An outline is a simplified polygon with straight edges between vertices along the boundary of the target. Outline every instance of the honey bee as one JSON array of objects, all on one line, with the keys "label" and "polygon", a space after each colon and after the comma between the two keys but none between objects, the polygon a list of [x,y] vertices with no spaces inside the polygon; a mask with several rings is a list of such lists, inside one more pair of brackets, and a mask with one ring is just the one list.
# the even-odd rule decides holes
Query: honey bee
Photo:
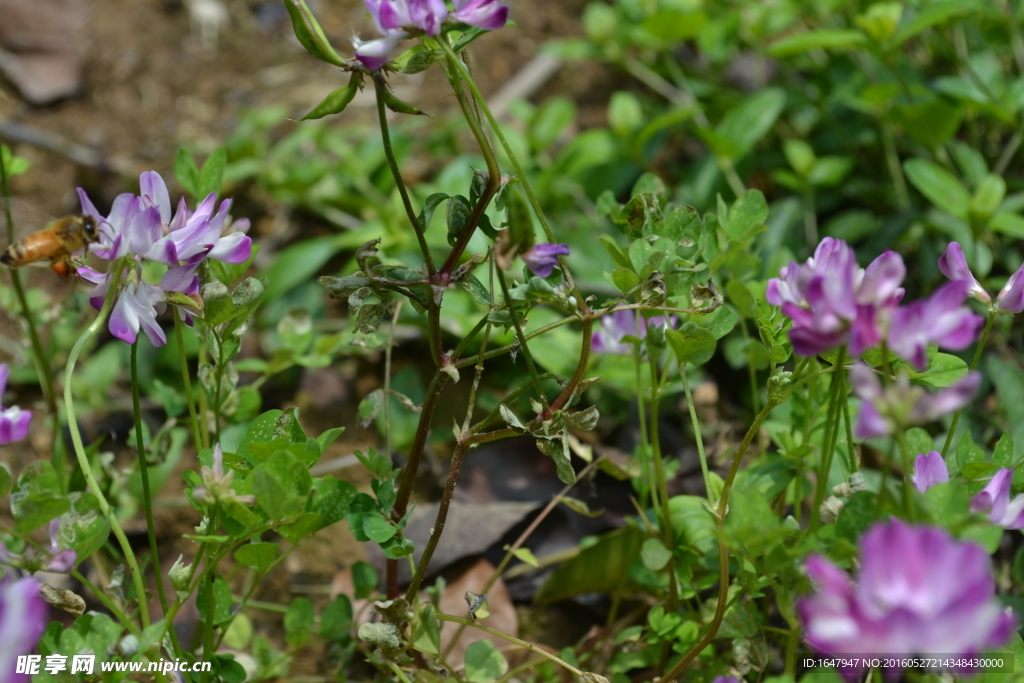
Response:
[{"label": "honey bee", "polygon": [[9,245],[0,256],[0,263],[12,267],[18,267],[46,259],[50,261],[52,270],[63,277],[69,277],[74,271],[71,256],[82,251],[100,239],[100,232],[95,219],[90,216],[69,216],[54,221],[45,228]]}]

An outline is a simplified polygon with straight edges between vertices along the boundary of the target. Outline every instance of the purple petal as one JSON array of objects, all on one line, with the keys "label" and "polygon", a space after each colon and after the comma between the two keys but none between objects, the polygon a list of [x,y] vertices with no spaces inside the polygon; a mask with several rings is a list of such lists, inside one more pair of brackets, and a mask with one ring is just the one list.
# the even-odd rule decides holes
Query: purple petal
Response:
[{"label": "purple petal", "polygon": [[76,551],[72,549],[67,549],[52,556],[50,561],[45,567],[46,571],[58,573],[69,573],[74,569],[77,559]]},{"label": "purple petal", "polygon": [[927,454],[919,454],[916,459],[914,473],[912,477],[913,482],[917,489],[923,494],[931,487],[937,484],[949,482],[948,470],[944,460],[939,452],[931,451]]},{"label": "purple petal", "polygon": [[906,274],[906,268],[900,255],[892,251],[887,251],[874,260],[866,269],[857,294],[857,300],[859,304],[872,304],[881,305],[892,297],[899,288]]},{"label": "purple petal", "polygon": [[851,367],[849,372],[853,393],[864,401],[874,401],[878,400],[883,396],[881,383],[875,372],[866,364],[862,362],[858,362]]},{"label": "purple petal", "polygon": [[522,255],[522,259],[533,273],[543,278],[549,277],[558,263],[557,255],[569,255],[569,248],[567,244],[559,244],[547,243],[545,244],[538,244]]},{"label": "purple petal", "polygon": [[233,233],[218,240],[216,244],[207,256],[216,260],[232,264],[239,264],[244,263],[250,258],[252,251],[252,240],[246,235],[242,233]]},{"label": "purple petal", "polygon": [[950,280],[957,280],[969,282],[970,287],[968,295],[984,303],[989,303],[991,298],[974,276],[967,263],[962,247],[956,242],[951,242],[938,262],[939,269]]},{"label": "purple petal", "polygon": [[996,306],[1001,311],[1013,313],[1021,313],[1024,309],[1024,265],[1022,265],[1009,279],[997,297]]},{"label": "purple petal", "polygon": [[935,420],[942,416],[960,409],[973,399],[981,384],[981,374],[974,370],[957,382],[933,395],[924,395],[913,408],[911,412],[912,421],[921,424]]},{"label": "purple petal", "polygon": [[5,390],[9,375],[9,366],[5,363],[0,363],[0,405],[2,405],[2,400],[3,394]]},{"label": "purple petal", "polygon": [[409,35],[404,32],[398,31],[377,39],[365,42],[353,36],[353,43],[356,58],[369,70],[374,71],[379,69],[385,65],[397,44]]},{"label": "purple petal", "polygon": [[993,477],[983,490],[978,493],[971,499],[970,506],[971,512],[986,512],[994,523],[999,524],[1004,517],[1009,504],[1013,471],[1008,468],[1001,468]]},{"label": "purple petal", "polygon": [[129,296],[123,291],[115,304],[109,320],[108,329],[113,336],[127,343],[132,344],[136,341],[139,327],[138,317],[129,302]]},{"label": "purple petal", "polygon": [[166,184],[160,175],[154,171],[148,171],[141,174],[140,179],[140,191],[142,199],[146,207],[156,207],[163,223],[168,224],[171,219],[171,205],[169,193]]},{"label": "purple petal", "polygon": [[0,649],[0,671],[4,672],[4,681],[30,680],[28,676],[22,677],[14,673],[18,656],[30,653],[35,649],[46,626],[48,611],[48,605],[39,595],[41,584],[31,576],[16,581],[5,578],[0,584],[0,641],[4,645]]},{"label": "purple petal", "polygon": [[873,403],[865,401],[861,403],[857,422],[855,428],[855,436],[861,440],[889,435],[891,431],[889,423],[881,417]]},{"label": "purple petal", "polygon": [[506,23],[509,9],[495,0],[454,0],[455,9],[454,18],[466,24],[487,30],[495,30],[503,27]]}]

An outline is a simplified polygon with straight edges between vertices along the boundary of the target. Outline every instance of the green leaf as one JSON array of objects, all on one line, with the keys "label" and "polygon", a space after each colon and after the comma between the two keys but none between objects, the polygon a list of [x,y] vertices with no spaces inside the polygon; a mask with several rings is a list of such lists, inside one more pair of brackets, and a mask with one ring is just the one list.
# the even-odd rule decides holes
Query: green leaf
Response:
[{"label": "green leaf", "polygon": [[927,507],[935,523],[945,527],[961,523],[969,514],[969,496],[967,487],[964,481],[955,479],[947,483],[938,484],[931,487],[925,492],[924,496]]},{"label": "green leaf", "polygon": [[730,306],[721,306],[713,312],[700,318],[701,326],[707,329],[717,341],[733,330],[738,321],[736,315]]},{"label": "green leaf", "polygon": [[738,159],[744,156],[770,131],[786,104],[786,94],[781,88],[765,88],[750,96],[738,105],[730,109],[715,131],[715,135],[728,143],[728,149],[719,152],[732,159]]},{"label": "green leaf", "polygon": [[667,565],[672,556],[672,551],[665,547],[664,543],[661,539],[653,538],[648,538],[643,544],[640,553],[641,559],[645,567],[652,571],[659,571]]},{"label": "green leaf", "polygon": [[219,193],[221,188],[224,171],[227,161],[227,157],[226,150],[222,147],[217,147],[208,157],[205,162],[199,175],[197,190],[198,190],[197,199],[202,199],[212,193]]},{"label": "green leaf", "polygon": [[372,512],[363,518],[363,531],[368,538],[378,543],[382,543],[392,538],[399,530],[381,515]]},{"label": "green leaf", "polygon": [[293,600],[284,617],[285,639],[289,646],[297,648],[306,644],[312,636],[314,621],[314,609],[311,601],[303,596]]},{"label": "green leaf", "polygon": [[876,495],[867,491],[859,491],[849,500],[844,505],[836,521],[836,536],[846,539],[853,543],[857,542],[863,533],[875,519],[877,510]]},{"label": "green leaf", "polygon": [[972,11],[978,4],[977,0],[946,0],[931,3],[923,6],[920,12],[911,20],[905,23],[892,39],[891,47],[896,47],[910,38],[932,27],[945,22],[954,16]]},{"label": "green leaf", "polygon": [[[581,550],[579,554],[558,567],[544,583],[535,597],[537,604],[545,604],[587,593],[610,593],[631,586],[630,568],[638,557],[645,534],[635,527],[626,527],[601,536],[597,543]],[[712,520],[711,527],[713,534],[714,524]]]},{"label": "green leaf", "polygon": [[231,607],[232,603],[230,587],[224,577],[216,576],[213,582],[212,596],[213,600],[213,609],[211,613],[207,608],[207,592],[211,583],[207,580],[201,581],[197,594],[196,603],[202,619],[211,618],[212,625],[219,625],[229,621],[232,617]]},{"label": "green leaf", "polygon": [[334,51],[319,24],[303,0],[285,0],[285,6],[291,19],[296,36],[305,49],[316,58],[336,66],[344,66],[346,62]]},{"label": "green leaf", "polygon": [[440,654],[440,632],[434,606],[428,603],[422,609],[412,635],[413,648],[427,654],[436,655]]},{"label": "green leaf", "polygon": [[198,195],[199,181],[199,171],[194,157],[190,151],[183,147],[181,147],[177,150],[174,167],[174,173],[176,178],[185,191],[197,199],[203,199]]},{"label": "green leaf", "polygon": [[512,554],[519,560],[533,567],[539,567],[539,562],[538,560],[529,548],[522,547],[515,550]]},{"label": "green leaf", "polygon": [[928,368],[921,375],[911,374],[912,378],[917,382],[931,387],[942,388],[950,386],[968,374],[968,367],[965,361],[958,357],[950,354],[936,353],[931,360]]},{"label": "green leaf", "polygon": [[319,634],[328,641],[337,641],[348,637],[352,625],[353,615],[353,610],[350,598],[342,593],[321,612]]},{"label": "green leaf", "polygon": [[862,32],[855,30],[813,30],[786,37],[769,45],[768,54],[774,57],[782,57],[817,49],[851,49],[867,45],[868,39]]},{"label": "green leaf", "polygon": [[985,454],[983,449],[974,443],[969,430],[963,433],[957,446],[956,457],[961,471],[965,471],[968,465],[972,463],[980,463],[985,461]]},{"label": "green leaf", "polygon": [[979,183],[971,200],[970,208],[971,214],[979,217],[983,220],[987,219],[993,214],[1003,201],[1006,191],[1006,183],[1000,175],[988,174]]},{"label": "green leaf", "polygon": [[78,562],[85,560],[104,545],[109,535],[110,525],[108,518],[102,513],[97,498],[90,492],[75,491],[68,495],[70,510],[60,517],[57,536],[58,546],[62,549],[73,548],[76,552]]},{"label": "green leaf", "polygon": [[992,454],[992,462],[1000,467],[1006,467],[1010,468],[1015,467],[1019,464],[1020,456],[1014,458],[1014,446],[1012,436],[1008,433],[1004,433],[996,444]]},{"label": "green leaf", "polygon": [[694,322],[686,322],[679,331],[666,330],[666,338],[680,365],[688,363],[695,365],[700,365],[708,361],[713,356],[715,348],[715,339],[713,335],[708,329],[700,327]]},{"label": "green leaf", "polygon": [[1009,424],[1015,427],[1024,424],[1024,371],[1016,364],[992,354],[988,359],[989,376],[995,385],[999,399],[998,404],[1005,415]]},{"label": "green leaf", "polygon": [[913,140],[932,149],[942,147],[955,136],[963,120],[963,109],[944,99],[936,98],[929,101],[895,105],[892,110],[892,115],[902,126],[907,135]]},{"label": "green leaf", "polygon": [[994,230],[1015,239],[1024,239],[1024,217],[1015,214],[1004,212],[999,212],[989,221],[989,226]]},{"label": "green leaf", "polygon": [[311,506],[311,511],[319,515],[322,519],[319,528],[324,528],[342,520],[349,511],[349,507],[357,492],[355,486],[346,481],[331,479],[317,480],[315,485],[316,489]]},{"label": "green leaf", "polygon": [[357,561],[352,566],[352,577],[355,593],[354,597],[358,600],[367,598],[374,593],[378,585],[378,578],[377,573],[373,566],[364,561]]},{"label": "green leaf", "polygon": [[244,544],[235,551],[234,556],[235,560],[241,565],[253,568],[262,573],[266,571],[277,557],[279,553],[279,549],[278,544],[266,542]]},{"label": "green leaf", "polygon": [[261,508],[272,520],[292,521],[298,518],[305,510],[306,502],[312,483],[308,469],[288,451],[278,449],[267,460],[254,468],[248,479],[252,480],[252,489]]},{"label": "green leaf", "polygon": [[503,655],[495,649],[494,644],[489,640],[481,640],[470,644],[465,653],[465,675],[468,683],[490,683],[500,677],[507,671],[508,665]]},{"label": "green leaf", "polygon": [[904,162],[904,168],[908,178],[914,186],[936,206],[944,211],[964,220],[968,219],[971,198],[967,191],[959,180],[948,171],[937,164],[925,159],[916,158]]},{"label": "green leaf", "polygon": [[725,230],[730,239],[742,239],[755,224],[764,222],[768,216],[769,209],[761,190],[752,189],[746,191],[734,204],[729,212],[728,220]]},{"label": "green leaf", "polygon": [[300,119],[301,121],[318,119],[331,115],[342,113],[358,93],[362,82],[362,72],[353,72],[348,84],[331,92],[327,97],[312,110]]},{"label": "green leaf", "polygon": [[10,492],[12,484],[12,479],[9,465],[5,462],[0,462],[0,497],[7,495]]},{"label": "green leaf", "polygon": [[31,463],[21,472],[10,494],[11,511],[19,531],[27,533],[62,515],[70,510],[70,502],[60,491],[60,487],[55,471],[49,461],[39,460]]}]

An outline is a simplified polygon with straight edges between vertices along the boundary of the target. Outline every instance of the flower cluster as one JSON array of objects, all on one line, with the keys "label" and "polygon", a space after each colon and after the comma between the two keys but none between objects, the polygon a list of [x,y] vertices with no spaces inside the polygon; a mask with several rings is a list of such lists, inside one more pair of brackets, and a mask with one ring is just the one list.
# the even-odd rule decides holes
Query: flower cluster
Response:
[{"label": "flower cluster", "polygon": [[444,0],[364,0],[367,9],[381,37],[370,41],[363,41],[353,36],[356,57],[367,69],[376,70],[383,66],[398,43],[417,32],[433,37],[440,33],[442,25],[447,21],[457,24],[464,24],[487,30],[494,30],[505,26],[509,9],[496,0],[453,0],[454,11],[449,11]]},{"label": "flower cluster", "polygon": [[48,606],[39,593],[42,585],[34,578],[28,577],[17,580],[5,575],[0,581],[0,641],[3,645],[0,649],[0,669],[3,673],[3,680],[8,683],[28,683],[33,678],[29,675],[15,673],[18,656],[31,653],[36,647],[46,627],[48,615]]},{"label": "flower cluster", "polygon": [[207,503],[220,502],[233,499],[245,505],[254,505],[256,500],[254,496],[237,494],[232,487],[234,475],[234,471],[230,470],[225,472],[223,464],[223,453],[219,442],[214,448],[212,460],[212,467],[202,466],[201,471],[202,485],[195,487],[192,494],[193,498],[201,503]]},{"label": "flower cluster", "polygon": [[[987,291],[982,287],[969,268],[962,248],[957,242],[951,242],[939,262],[939,268],[946,277],[953,281],[961,281],[967,283],[969,290],[970,296],[986,304],[991,303],[991,298]],[[1002,313],[1010,313],[1014,314],[1024,312],[1024,265],[1022,265],[1008,280],[998,295],[993,309]]]},{"label": "flower cluster", "polygon": [[850,377],[854,394],[862,400],[854,435],[861,439],[890,435],[907,428],[926,424],[961,408],[971,400],[980,386],[981,376],[976,372],[970,373],[952,385],[931,395],[923,386],[911,385],[905,374],[901,374],[897,380],[884,388],[873,370],[863,363],[857,363],[850,368]]},{"label": "flower cluster", "polygon": [[[856,582],[829,560],[820,556],[810,556],[804,565],[817,590],[813,595],[799,599],[797,607],[810,645],[824,654],[907,655],[936,652],[968,656],[1006,643],[1016,624],[1012,613],[1004,610],[995,596],[995,584],[986,552],[974,543],[955,541],[943,528],[907,526],[895,519],[888,523],[877,523],[861,537],[860,570]],[[843,673],[850,681],[861,672],[847,669]]]},{"label": "flower cluster", "polygon": [[0,364],[0,446],[24,439],[28,432],[32,416],[30,412],[15,406],[4,408],[2,404],[2,399],[9,373],[8,364]]},{"label": "flower cluster", "polygon": [[[168,294],[175,293],[195,297],[199,291],[198,266],[206,257],[234,264],[246,262],[251,253],[251,239],[244,234],[248,227],[247,219],[234,221],[231,234],[224,234],[229,222],[230,200],[224,200],[216,211],[216,194],[211,192],[193,211],[187,208],[184,198],[180,199],[176,211],[172,214],[169,192],[161,175],[151,171],[142,174],[140,181],[141,195],[127,193],[116,197],[108,217],[102,217],[83,190],[78,188],[83,213],[93,217],[100,226],[101,239],[92,249],[96,255],[115,264],[104,274],[86,267],[77,269],[80,276],[95,285],[89,296],[93,307],[100,309],[118,267],[122,272],[121,288],[110,318],[109,329],[112,335],[128,343],[135,343],[140,327],[155,346],[166,344],[166,336],[155,319],[166,307]],[[158,285],[147,283],[142,277],[142,263],[144,259],[167,267]],[[191,324],[191,314],[184,308],[177,310],[182,319]]]},{"label": "flower cluster", "polygon": [[802,265],[792,262],[780,271],[780,277],[769,280],[766,297],[770,304],[781,306],[783,313],[793,321],[790,337],[794,349],[799,355],[812,356],[846,344],[855,357],[885,339],[894,352],[921,370],[927,366],[927,348],[930,343],[949,350],[963,350],[974,341],[984,321],[963,305],[972,285],[964,280],[955,280],[943,286],[928,299],[899,307],[905,291],[900,287],[907,271],[901,257],[893,251],[885,252],[864,269],[859,269],[852,248],[841,240],[826,237],[819,245],[814,256]]},{"label": "flower cluster", "polygon": [[544,243],[535,245],[522,255],[523,260],[531,271],[536,275],[543,278],[549,277],[558,263],[558,255],[568,256],[570,252],[568,245],[564,243]]},{"label": "flower cluster", "polygon": [[23,555],[18,555],[11,552],[0,542],[0,564],[35,571],[39,570],[57,573],[68,573],[73,570],[77,561],[77,552],[72,549],[61,550],[58,542],[59,520],[54,518],[49,525],[50,548],[48,552],[40,552],[31,547]]},{"label": "flower cluster", "polygon": [[646,338],[649,329],[656,328],[674,328],[679,320],[674,316],[657,316],[647,319],[645,324],[637,325],[637,318],[632,310],[617,310],[601,319],[601,325],[599,330],[594,332],[592,338],[592,350],[597,353],[616,354],[629,354],[633,352],[634,346],[624,339],[628,336],[642,340]]}]

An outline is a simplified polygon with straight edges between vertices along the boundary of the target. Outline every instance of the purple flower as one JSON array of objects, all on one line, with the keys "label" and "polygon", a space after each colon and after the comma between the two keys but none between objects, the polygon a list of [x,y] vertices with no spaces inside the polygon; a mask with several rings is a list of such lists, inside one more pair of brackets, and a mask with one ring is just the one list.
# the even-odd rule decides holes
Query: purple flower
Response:
[{"label": "purple flower", "polygon": [[882,340],[881,326],[904,295],[900,285],[905,275],[905,267],[901,257],[893,252],[886,252],[873,261],[866,270],[859,270],[852,248],[841,240],[826,237],[818,246],[813,257],[802,265],[792,262],[780,271],[780,277],[769,280],[766,297],[770,304],[781,306],[784,314],[794,321],[789,334],[795,351],[800,355],[813,356],[845,344],[850,346],[851,353],[856,356]]},{"label": "purple flower", "polygon": [[506,23],[509,9],[496,0],[453,0],[455,10],[451,16],[459,22],[487,30],[495,30],[503,27]]},{"label": "purple flower", "polygon": [[956,242],[951,242],[938,262],[939,269],[947,278],[953,281],[965,281],[969,283],[968,296],[974,298],[983,303],[988,304],[991,300],[990,296],[976,279],[967,263],[962,247]]},{"label": "purple flower", "polygon": [[632,310],[617,310],[602,318],[600,329],[592,334],[592,350],[597,353],[616,354],[628,354],[633,352],[633,346],[623,340],[628,334],[644,340],[649,328],[669,326],[674,328],[678,321],[675,316],[669,316],[667,323],[665,316],[657,316],[647,319],[646,324],[637,329],[637,318]]},{"label": "purple flower", "polygon": [[888,336],[888,344],[896,354],[912,363],[919,371],[927,368],[927,346],[932,343],[949,350],[963,350],[973,343],[985,320],[963,305],[971,285],[966,280],[955,280],[942,286],[929,299],[915,302],[895,310]]},{"label": "purple flower", "polygon": [[944,460],[939,452],[934,450],[926,454],[919,454],[916,459],[914,472],[911,477],[915,486],[922,494],[935,485],[948,482],[949,478],[948,470]]},{"label": "purple flower", "polygon": [[256,498],[252,495],[240,495],[233,490],[232,485],[234,474],[233,470],[225,471],[223,464],[223,453],[219,442],[215,446],[212,456],[212,467],[201,466],[201,475],[203,484],[194,488],[192,494],[194,500],[204,503],[233,499],[244,505],[254,505]]},{"label": "purple flower", "polygon": [[9,551],[6,546],[0,543],[0,564],[6,565],[34,572],[40,570],[57,573],[68,573],[74,569],[77,559],[77,552],[72,549],[61,550],[58,542],[59,518],[55,518],[50,523],[48,528],[50,540],[50,551],[38,551],[32,547],[28,548],[21,556]]},{"label": "purple flower", "polygon": [[[812,595],[799,599],[796,607],[805,628],[805,640],[816,650],[825,654],[906,655],[939,652],[960,656],[973,655],[1006,643],[1017,621],[1011,612],[1005,611],[995,596],[995,584],[986,552],[974,543],[955,541],[944,528],[907,526],[895,519],[888,523],[877,523],[861,537],[860,573],[855,583],[834,563],[821,556],[810,556],[804,565],[817,590]],[[844,670],[846,680],[852,680],[860,671]]]},{"label": "purple flower", "polygon": [[1010,500],[1011,487],[1013,472],[1010,468],[1002,468],[993,477],[987,486],[972,498],[970,508],[972,512],[986,512],[993,523],[1008,529],[1024,529],[1024,495],[1019,495]]},{"label": "purple flower", "polygon": [[997,297],[996,304],[996,308],[1001,311],[1015,314],[1024,311],[1024,264],[1009,278]]},{"label": "purple flower", "polygon": [[8,364],[0,364],[0,445],[4,445],[24,439],[28,432],[32,416],[30,411],[23,410],[17,406],[3,408],[2,399],[9,374]]},{"label": "purple flower", "polygon": [[75,550],[69,548],[61,551],[58,542],[59,519],[53,519],[48,528],[51,545],[50,550],[50,559],[48,563],[45,567],[46,571],[58,573],[69,573],[74,567],[77,560],[77,555]]},{"label": "purple flower", "polygon": [[14,673],[18,656],[31,653],[36,647],[46,626],[48,614],[48,605],[39,595],[41,585],[36,579],[29,577],[16,580],[6,575],[0,582],[0,641],[3,645],[0,649],[0,671],[6,683],[27,683],[32,680],[30,675]]},{"label": "purple flower", "polygon": [[[216,195],[211,193],[191,212],[181,198],[172,216],[170,195],[161,176],[152,170],[140,176],[140,196],[122,194],[115,200],[109,217],[101,217],[83,189],[78,190],[84,213],[98,220],[102,237],[94,252],[101,258],[122,263],[123,281],[108,325],[113,336],[133,344],[141,327],[154,346],[163,346],[167,339],[155,318],[165,310],[168,292],[195,296],[199,291],[198,264],[207,257],[233,264],[244,263],[251,255],[252,241],[244,232],[248,227],[248,220],[242,219],[233,224],[235,231],[228,234],[230,200],[224,200],[215,214]],[[99,310],[107,295],[115,267],[103,273],[84,267],[77,270],[82,278],[96,285],[89,295],[91,304]],[[158,285],[147,283],[142,278],[143,259],[168,266]],[[177,314],[188,324],[192,323],[191,312],[176,307]]]},{"label": "purple flower", "polygon": [[568,244],[545,243],[536,245],[522,255],[522,259],[533,273],[543,278],[550,276],[558,262],[557,256],[570,254]]},{"label": "purple flower", "polygon": [[861,439],[890,435],[902,429],[926,424],[961,408],[971,400],[980,386],[981,376],[976,372],[970,373],[951,386],[932,394],[920,385],[911,385],[906,375],[902,373],[896,381],[884,388],[873,370],[863,363],[857,363],[850,368],[850,375],[853,393],[862,400],[854,435]]},{"label": "purple flower", "polygon": [[740,680],[730,676],[718,676],[713,679],[712,683],[741,683]]},{"label": "purple flower", "polygon": [[450,14],[444,0],[363,0],[378,32],[383,36],[367,42],[353,36],[356,57],[368,70],[377,70],[384,66],[397,44],[417,31],[433,37],[440,33],[442,24],[448,20],[488,30],[494,30],[505,25],[509,9],[496,0],[454,0],[455,11]]}]

